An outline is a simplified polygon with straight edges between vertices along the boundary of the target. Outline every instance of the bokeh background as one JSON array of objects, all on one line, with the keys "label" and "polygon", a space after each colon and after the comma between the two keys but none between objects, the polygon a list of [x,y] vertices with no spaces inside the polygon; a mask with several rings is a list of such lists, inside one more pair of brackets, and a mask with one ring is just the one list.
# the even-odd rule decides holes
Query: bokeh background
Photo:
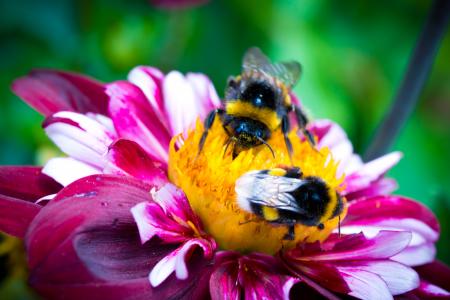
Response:
[{"label": "bokeh background", "polygon": [[[314,0],[219,0],[194,8],[170,10],[155,7],[145,0],[122,1],[116,0],[76,0],[2,1],[0,8],[0,164],[42,164],[57,151],[46,137],[40,127],[43,118],[12,94],[9,87],[13,79],[23,75],[33,68],[59,68],[84,73],[106,82],[125,78],[129,70],[139,64],[156,66],[164,71],[201,72],[209,75],[221,96],[228,75],[239,73],[243,53],[249,46],[258,46],[274,60],[296,59],[302,63],[304,71],[302,79],[295,89],[313,118],[330,118],[341,124],[347,132],[358,153],[364,153],[379,122],[387,110],[404,74],[408,60],[431,4],[429,0],[366,1],[352,0],[336,1]],[[450,263],[450,36],[447,32],[417,108],[391,149],[403,151],[405,157],[389,174],[400,182],[398,193],[417,199],[432,208],[440,220],[443,232],[439,243],[438,258]],[[0,257],[0,299],[31,299],[35,297],[24,287],[23,273],[9,270],[7,257]]]}]

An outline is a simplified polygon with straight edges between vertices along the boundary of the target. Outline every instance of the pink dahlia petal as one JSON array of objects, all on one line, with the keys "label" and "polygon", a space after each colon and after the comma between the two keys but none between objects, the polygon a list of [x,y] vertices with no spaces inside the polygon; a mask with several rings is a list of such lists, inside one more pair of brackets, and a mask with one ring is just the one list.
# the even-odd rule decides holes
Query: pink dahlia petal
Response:
[{"label": "pink dahlia petal", "polygon": [[369,198],[378,196],[383,195],[388,195],[395,191],[398,187],[396,180],[389,178],[381,178],[371,183],[368,187],[356,191],[351,193],[346,194],[346,199],[350,202],[356,199],[363,198]]},{"label": "pink dahlia petal", "polygon": [[426,281],[421,281],[419,287],[407,295],[416,296],[413,298],[418,299],[449,299],[450,297],[450,292],[438,286],[432,284]]},{"label": "pink dahlia petal", "polygon": [[23,238],[31,222],[40,210],[41,206],[37,204],[23,200],[8,196],[0,194],[0,231],[4,232],[10,235],[17,236],[15,237]]},{"label": "pink dahlia petal", "polygon": [[212,83],[208,77],[203,74],[199,73],[189,73],[186,75],[186,79],[190,84],[197,100],[201,102],[199,104],[200,114],[200,118],[204,119],[210,111],[216,108],[221,106],[221,101]]},{"label": "pink dahlia petal", "polygon": [[101,170],[104,164],[104,156],[107,152],[109,146],[115,137],[115,133],[110,131],[102,124],[84,115],[72,112],[59,112],[46,119],[44,125],[44,129],[51,140],[64,152],[73,158],[86,163]]},{"label": "pink dahlia petal", "polygon": [[33,202],[44,196],[55,193],[61,189],[61,185],[54,181],[53,179],[42,173],[40,167],[22,166],[0,166],[0,195],[8,196],[27,201]]},{"label": "pink dahlia petal", "polygon": [[287,268],[296,274],[312,287],[317,288],[301,276],[305,275],[316,283],[332,291],[350,295],[363,299],[392,299],[392,295],[402,294],[416,288],[419,284],[418,274],[411,268],[389,259],[407,247],[412,235],[408,232],[381,231],[374,237],[368,238],[361,234],[347,235],[343,236],[331,235],[323,244],[304,244],[286,252],[282,257]]},{"label": "pink dahlia petal", "polygon": [[80,179],[62,190],[55,199],[42,209],[32,223],[26,237],[29,266],[31,271],[30,282],[45,298],[59,298],[63,295],[68,299],[106,298],[111,299],[157,299],[178,298],[182,295],[195,298],[205,297],[210,271],[204,260],[194,260],[190,270],[191,281],[169,281],[163,284],[157,289],[151,289],[147,276],[153,266],[175,248],[171,245],[162,245],[158,240],[141,246],[135,223],[129,211],[131,207],[142,201],[153,201],[148,191],[151,187],[131,178],[101,175]]},{"label": "pink dahlia petal", "polygon": [[189,74],[185,77],[179,72],[173,71],[166,75],[163,85],[163,91],[165,99],[165,108],[169,121],[172,137],[180,133],[184,133],[193,126],[198,117],[205,118],[209,110],[220,105],[219,99],[210,81],[206,76],[199,74]]},{"label": "pink dahlia petal", "polygon": [[345,174],[349,174],[362,167],[363,164],[359,156],[353,154],[353,147],[344,130],[337,124],[329,120],[324,119],[320,120],[314,120],[308,127],[313,134],[318,137],[318,148],[328,147],[331,151],[335,160],[339,161],[338,175],[345,173]]},{"label": "pink dahlia petal", "polygon": [[433,287],[438,287],[446,291],[445,294],[449,295],[450,291],[450,268],[443,263],[439,261],[434,261],[434,262],[423,265],[415,268],[419,274],[423,282],[427,284],[422,287],[426,288],[428,286],[433,289]]},{"label": "pink dahlia petal", "polygon": [[166,174],[162,168],[164,167],[160,162],[156,162],[135,142],[127,140],[119,140],[110,146],[107,157],[107,164],[103,172],[107,174],[125,175],[140,179],[146,183],[158,186],[164,185],[168,180]]},{"label": "pink dahlia petal", "polygon": [[289,299],[290,288],[299,280],[284,274],[274,257],[256,253],[247,255],[242,255],[238,253],[227,251],[218,254],[216,260],[216,267],[210,279],[210,291],[212,300],[221,299],[240,299],[240,295],[244,294],[244,299]]},{"label": "pink dahlia petal", "polygon": [[362,232],[368,237],[372,237],[384,230],[393,230],[409,232],[412,234],[412,238],[407,248],[397,255],[391,258],[405,264],[414,266],[430,262],[434,259],[435,251],[434,242],[438,239],[439,233],[439,226],[437,220],[431,211],[423,205],[415,201],[406,198],[395,196],[381,196],[368,199],[357,200],[350,202],[347,216],[341,227],[341,232],[346,233],[353,233]]},{"label": "pink dahlia petal", "polygon": [[195,249],[198,248],[202,249],[206,259],[211,259],[213,254],[213,250],[209,242],[203,239],[191,239],[186,242],[180,247],[175,250],[158,262],[153,268],[149,275],[149,279],[152,286],[155,287],[159,286],[163,282],[175,271],[176,278],[182,280],[187,279],[189,275],[187,266],[186,262],[190,257]]},{"label": "pink dahlia petal", "polygon": [[18,96],[39,112],[46,116],[51,115],[59,111],[72,111],[82,113],[92,112],[106,115],[108,99],[104,91],[104,85],[91,78],[79,74],[53,70],[42,70],[32,70],[29,74],[14,81],[12,89]]},{"label": "pink dahlia petal", "polygon": [[154,236],[158,236],[164,243],[173,244],[183,244],[176,249],[157,263],[152,270],[149,276],[149,280],[153,287],[159,286],[163,282],[175,271],[177,279],[186,279],[188,275],[186,261],[190,259],[194,250],[198,248],[202,249],[204,258],[209,261],[213,256],[216,245],[215,241],[204,233],[199,220],[192,211],[183,192],[171,184],[167,184],[157,191],[152,190],[153,202],[143,202],[134,206],[131,210],[138,227],[142,244],[150,241]]},{"label": "pink dahlia petal", "polygon": [[[165,116],[164,107],[164,102],[162,94],[162,83],[164,78],[164,74],[159,70],[155,68],[151,67],[143,66],[138,66],[133,69],[128,75],[128,81],[129,81],[139,87],[145,95],[156,114],[157,115],[162,117]],[[164,122],[167,126],[166,121]]]},{"label": "pink dahlia petal", "polygon": [[386,299],[394,299],[390,292],[386,284],[381,277],[376,274],[366,271],[357,269],[352,271],[342,271],[342,275],[351,290],[348,294],[357,298],[362,299],[369,300]]},{"label": "pink dahlia petal", "polygon": [[168,183],[158,190],[152,190],[153,201],[140,203],[131,209],[132,213],[136,221],[141,237],[142,244],[151,239],[156,235],[168,243],[179,243],[196,237],[196,235],[203,233],[201,227],[200,221],[191,209],[184,193],[173,185]]},{"label": "pink dahlia petal", "polygon": [[340,238],[333,234],[328,240],[324,242],[324,247],[334,246],[332,250],[322,253],[318,253],[314,255],[304,256],[303,259],[310,259],[317,262],[320,261],[350,260],[385,259],[397,254],[407,247],[411,239],[411,232],[387,231],[380,231],[374,238],[367,238],[361,234],[348,235]]},{"label": "pink dahlia petal", "polygon": [[155,159],[162,162],[167,163],[168,159],[168,150],[171,137],[161,120],[162,116],[156,114],[143,93],[137,86],[127,82],[118,82],[107,85],[107,93],[110,97],[109,110],[117,131],[120,137],[137,142],[145,151]]},{"label": "pink dahlia petal", "polygon": [[[350,276],[354,275],[353,272],[357,274],[361,271],[365,272],[369,272],[376,275],[381,278],[386,285],[391,295],[397,295],[405,293],[414,289],[419,285],[419,276],[414,270],[399,263],[387,260],[381,261],[373,260],[375,261],[369,261],[362,264],[343,263],[343,264],[337,267],[339,271]],[[351,282],[346,279],[347,283],[351,286]]]},{"label": "pink dahlia petal", "polygon": [[71,158],[53,158],[48,161],[42,170],[42,172],[52,178],[63,186],[66,186],[75,181],[81,178],[92,175],[102,173],[99,169],[78,160]]},{"label": "pink dahlia petal", "polygon": [[374,160],[366,164],[356,171],[350,174],[346,177],[344,183],[346,187],[344,193],[346,194],[354,192],[368,187],[373,182],[377,180],[381,177],[401,159],[402,155],[400,152],[394,152]]}]

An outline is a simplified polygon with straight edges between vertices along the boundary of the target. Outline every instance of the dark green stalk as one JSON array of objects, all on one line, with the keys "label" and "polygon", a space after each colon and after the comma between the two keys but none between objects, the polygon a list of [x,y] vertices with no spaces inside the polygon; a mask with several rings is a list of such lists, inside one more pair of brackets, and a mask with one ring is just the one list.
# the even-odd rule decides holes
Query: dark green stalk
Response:
[{"label": "dark green stalk", "polygon": [[435,0],[433,4],[409,63],[405,76],[391,107],[389,111],[382,121],[373,139],[364,156],[364,160],[371,160],[384,154],[389,150],[398,134],[408,119],[415,107],[428,76],[441,42],[448,28],[449,17],[450,13],[450,0]]}]

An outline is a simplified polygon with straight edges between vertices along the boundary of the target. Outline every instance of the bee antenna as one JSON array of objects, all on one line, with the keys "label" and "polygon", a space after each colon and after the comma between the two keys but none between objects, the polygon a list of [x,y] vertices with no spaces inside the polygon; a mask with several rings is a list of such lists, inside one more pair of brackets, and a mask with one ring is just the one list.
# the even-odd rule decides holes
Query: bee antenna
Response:
[{"label": "bee antenna", "polygon": [[266,141],[259,137],[256,138],[262,143],[268,147],[271,152],[273,156],[274,159],[275,157],[275,156],[274,152],[272,148]]}]

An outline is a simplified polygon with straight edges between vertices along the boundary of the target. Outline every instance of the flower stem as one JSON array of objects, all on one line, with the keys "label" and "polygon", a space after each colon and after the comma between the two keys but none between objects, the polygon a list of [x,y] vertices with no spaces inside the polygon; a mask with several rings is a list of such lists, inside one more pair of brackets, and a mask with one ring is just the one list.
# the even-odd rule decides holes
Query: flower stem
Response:
[{"label": "flower stem", "polygon": [[373,139],[364,156],[365,161],[370,160],[380,156],[386,153],[392,145],[400,130],[404,125],[411,114],[417,103],[421,92],[428,76],[441,42],[448,27],[450,11],[450,0],[435,0],[433,4],[409,63],[405,76],[391,107],[389,111],[382,121]]}]

